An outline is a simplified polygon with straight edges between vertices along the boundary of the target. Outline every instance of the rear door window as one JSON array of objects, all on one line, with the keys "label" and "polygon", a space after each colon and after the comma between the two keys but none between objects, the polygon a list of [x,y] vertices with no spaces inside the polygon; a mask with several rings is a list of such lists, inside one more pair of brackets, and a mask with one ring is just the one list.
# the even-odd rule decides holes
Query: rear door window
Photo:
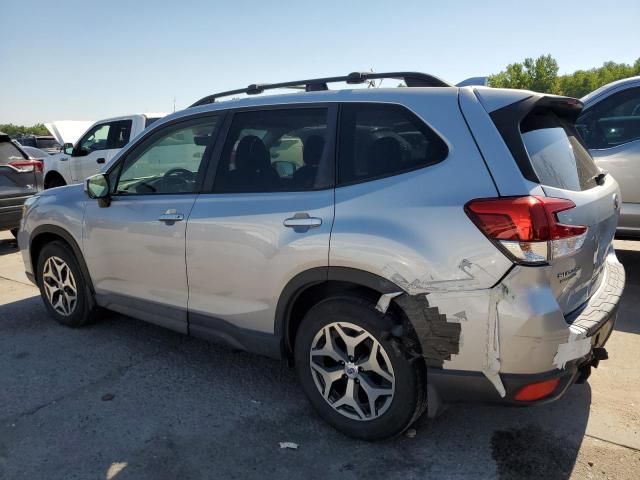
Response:
[{"label": "rear door window", "polygon": [[235,114],[223,149],[214,184],[214,193],[239,193],[317,190],[331,186],[331,181],[328,141],[328,108],[294,108],[244,112],[240,112]]},{"label": "rear door window", "polygon": [[338,171],[338,185],[350,184],[401,173],[435,164],[445,159],[448,153],[447,145],[440,137],[409,111],[399,105],[379,104],[349,103],[342,106],[340,121]]},{"label": "rear door window", "polygon": [[586,190],[596,186],[595,177],[600,173],[576,129],[574,124],[547,109],[540,109],[532,112],[522,121],[520,127],[522,138],[533,168],[542,185],[575,191]]}]

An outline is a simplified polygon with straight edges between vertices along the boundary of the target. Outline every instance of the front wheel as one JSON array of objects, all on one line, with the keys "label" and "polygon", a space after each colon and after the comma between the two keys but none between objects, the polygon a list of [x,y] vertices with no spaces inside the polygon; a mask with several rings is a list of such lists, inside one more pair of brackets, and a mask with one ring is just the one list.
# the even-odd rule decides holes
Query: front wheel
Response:
[{"label": "front wheel", "polygon": [[82,326],[94,317],[96,309],[90,289],[84,277],[77,260],[68,246],[62,242],[54,241],[44,246],[38,258],[37,271],[37,282],[46,308],[50,314],[61,324],[72,327]]},{"label": "front wheel", "polygon": [[393,325],[388,316],[384,317],[376,311],[373,304],[357,298],[340,297],[325,300],[314,306],[307,314],[299,327],[295,345],[295,358],[299,379],[307,396],[323,419],[340,431],[350,436],[368,440],[382,439],[400,434],[416,420],[424,406],[426,376],[422,362],[411,362],[398,341],[385,334]]}]

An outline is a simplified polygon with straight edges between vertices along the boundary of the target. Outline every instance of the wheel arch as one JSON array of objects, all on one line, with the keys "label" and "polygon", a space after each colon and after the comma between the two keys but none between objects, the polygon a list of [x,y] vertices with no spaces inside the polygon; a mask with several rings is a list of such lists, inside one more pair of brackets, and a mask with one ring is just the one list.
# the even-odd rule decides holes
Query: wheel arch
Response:
[{"label": "wheel arch", "polygon": [[[287,359],[292,360],[293,347],[297,330],[306,312],[319,301],[334,295],[345,294],[350,294],[365,298],[375,304],[383,294],[400,292],[406,293],[403,289],[394,283],[384,278],[366,271],[345,267],[319,267],[302,272],[291,279],[284,288],[277,303],[275,321],[275,335],[282,339],[282,355]],[[389,308],[408,319],[402,308],[397,305],[393,304]]]},{"label": "wheel arch", "polygon": [[44,187],[45,189],[50,187],[51,181],[54,179],[58,179],[62,180],[62,181],[65,186],[67,183],[66,179],[64,177],[61,173],[56,170],[50,170],[50,171],[46,173],[44,180]]},{"label": "wheel arch", "polygon": [[83,276],[87,282],[92,294],[95,293],[92,281],[81,250],[78,244],[72,235],[67,231],[61,227],[53,225],[41,225],[32,232],[29,243],[29,252],[33,273],[37,285],[38,279],[37,265],[39,255],[43,247],[48,243],[55,241],[61,241],[68,245],[72,251],[82,271]]}]

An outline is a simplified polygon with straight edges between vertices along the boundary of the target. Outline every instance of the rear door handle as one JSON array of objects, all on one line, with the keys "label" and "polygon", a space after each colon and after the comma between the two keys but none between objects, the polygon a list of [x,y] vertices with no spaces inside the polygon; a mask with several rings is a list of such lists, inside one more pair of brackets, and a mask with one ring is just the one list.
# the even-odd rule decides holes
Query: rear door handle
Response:
[{"label": "rear door handle", "polygon": [[181,221],[184,219],[184,215],[181,213],[177,213],[176,209],[169,209],[157,219],[162,222],[171,223],[179,221]]},{"label": "rear door handle", "polygon": [[306,231],[311,228],[315,228],[321,226],[322,222],[321,218],[314,217],[310,217],[307,213],[298,213],[291,217],[284,220],[283,225],[286,227],[292,228],[296,231],[302,232]]},{"label": "rear door handle", "polygon": [[104,164],[105,162],[105,158],[99,158],[96,160],[97,164]]}]

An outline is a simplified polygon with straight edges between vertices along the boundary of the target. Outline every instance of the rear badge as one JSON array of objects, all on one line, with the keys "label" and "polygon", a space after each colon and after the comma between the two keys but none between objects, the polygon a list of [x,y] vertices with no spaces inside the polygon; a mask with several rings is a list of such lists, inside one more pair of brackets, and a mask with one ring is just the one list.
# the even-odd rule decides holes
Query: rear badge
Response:
[{"label": "rear badge", "polygon": [[571,279],[575,277],[581,269],[581,267],[577,266],[573,268],[573,269],[558,273],[557,276],[559,283],[564,283]]}]

